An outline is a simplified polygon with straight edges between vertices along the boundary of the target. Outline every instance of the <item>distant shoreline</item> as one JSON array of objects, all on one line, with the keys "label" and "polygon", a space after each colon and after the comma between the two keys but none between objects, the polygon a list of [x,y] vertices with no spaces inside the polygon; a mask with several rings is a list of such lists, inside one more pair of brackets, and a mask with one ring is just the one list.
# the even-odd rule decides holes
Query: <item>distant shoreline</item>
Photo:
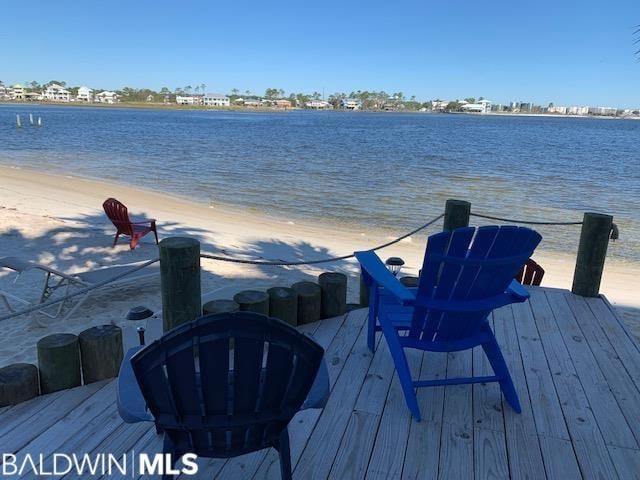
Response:
[{"label": "distant shoreline", "polygon": [[486,114],[469,112],[443,112],[408,110],[361,110],[327,109],[318,110],[295,107],[289,108],[265,107],[242,107],[238,106],[222,107],[212,107],[140,102],[119,102],[111,104],[102,103],[64,102],[0,102],[0,106],[37,106],[95,108],[122,108],[156,110],[195,111],[238,112],[277,113],[307,111],[315,112],[366,113],[387,114],[391,113],[400,114],[426,114],[431,115],[444,114],[448,115],[489,116],[532,117],[602,119],[617,120],[640,120],[640,117],[630,117],[587,115],[577,115],[536,113],[492,112]]}]

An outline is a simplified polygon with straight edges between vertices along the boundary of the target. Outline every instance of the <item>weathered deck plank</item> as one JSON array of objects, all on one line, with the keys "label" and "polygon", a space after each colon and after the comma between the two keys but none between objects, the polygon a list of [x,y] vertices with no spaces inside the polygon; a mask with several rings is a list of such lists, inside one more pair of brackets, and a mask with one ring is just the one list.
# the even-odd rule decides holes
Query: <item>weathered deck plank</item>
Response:
[{"label": "weathered deck plank", "polygon": [[[531,302],[495,310],[493,317],[494,329],[516,386],[523,411],[518,415],[505,403],[497,384],[418,388],[418,400],[423,418],[420,423],[410,418],[384,338],[378,341],[375,356],[366,348],[366,310],[355,311],[345,318],[326,320],[303,328],[327,348],[332,394],[325,410],[300,412],[290,426],[294,478],[401,478],[405,479],[434,478],[636,478],[640,469],[640,423],[640,350],[603,298],[584,299],[558,289],[531,288]],[[0,412],[0,450],[20,454],[61,452],[90,453],[161,452],[162,440],[151,424],[124,425],[117,415],[112,381],[40,397]],[[413,352],[409,356],[414,375],[426,379],[491,373],[481,350],[447,354]],[[276,451],[266,451],[234,459],[199,459],[199,475],[185,478],[228,478],[279,479],[279,463]],[[35,478],[30,472],[25,478]]]}]

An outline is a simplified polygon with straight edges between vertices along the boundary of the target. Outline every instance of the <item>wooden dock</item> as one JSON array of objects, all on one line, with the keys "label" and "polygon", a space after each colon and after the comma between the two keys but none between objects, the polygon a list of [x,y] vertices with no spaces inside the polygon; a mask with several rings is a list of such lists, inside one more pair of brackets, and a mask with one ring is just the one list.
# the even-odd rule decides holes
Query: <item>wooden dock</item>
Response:
[{"label": "wooden dock", "polygon": [[[595,478],[640,479],[640,350],[606,300],[599,298],[584,299],[563,290],[532,287],[530,302],[501,308],[494,313],[492,322],[516,385],[523,409],[522,414],[516,414],[503,401],[497,384],[462,385],[420,389],[418,396],[424,420],[418,423],[409,416],[384,339],[379,341],[375,356],[366,347],[366,309],[305,326],[326,349],[332,392],[326,409],[300,412],[290,425],[294,477],[301,479],[419,478],[468,479],[510,478],[553,479]],[[0,452],[21,454],[86,453],[161,452],[162,441],[150,424],[125,425],[119,418],[115,403],[115,381],[55,393],[3,410],[0,414]],[[264,451],[229,460],[201,459],[199,475],[184,478],[256,479],[279,478],[278,456],[274,451]],[[418,353],[409,357],[414,376],[427,378],[488,373],[488,364],[480,350],[452,354]]]}]

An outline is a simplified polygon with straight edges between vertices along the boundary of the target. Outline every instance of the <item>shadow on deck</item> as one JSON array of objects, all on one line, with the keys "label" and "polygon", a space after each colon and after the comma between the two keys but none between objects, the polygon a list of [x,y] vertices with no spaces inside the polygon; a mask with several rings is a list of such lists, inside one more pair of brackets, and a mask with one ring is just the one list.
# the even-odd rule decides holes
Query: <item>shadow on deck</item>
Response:
[{"label": "shadow on deck", "polygon": [[[366,347],[366,309],[305,326],[325,348],[333,392],[325,409],[300,412],[289,425],[295,479],[423,478],[483,479],[488,478],[637,478],[640,467],[640,350],[604,298],[586,299],[563,290],[532,287],[530,302],[505,307],[494,312],[492,321],[519,394],[524,412],[518,416],[503,401],[497,384],[462,385],[420,389],[418,397],[423,415],[422,423],[411,420],[384,340],[379,341],[374,355]],[[52,394],[3,410],[0,416],[0,452],[18,454],[86,453],[161,452],[162,441],[150,424],[125,425],[120,419],[115,406],[115,382],[110,381]],[[415,376],[423,378],[487,374],[489,367],[481,350],[444,354],[415,352],[408,357]],[[229,460],[201,459],[198,475],[183,478],[220,478],[247,479],[280,478],[276,451],[264,451]]]}]

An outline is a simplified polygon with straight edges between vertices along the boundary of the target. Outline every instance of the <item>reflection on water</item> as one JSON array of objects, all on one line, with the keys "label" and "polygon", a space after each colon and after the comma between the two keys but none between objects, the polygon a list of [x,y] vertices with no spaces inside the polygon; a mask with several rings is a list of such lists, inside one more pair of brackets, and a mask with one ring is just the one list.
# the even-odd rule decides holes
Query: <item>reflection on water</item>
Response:
[{"label": "reflection on water", "polygon": [[[165,191],[203,202],[225,203],[296,218],[318,219],[397,232],[408,230],[440,213],[447,197],[471,200],[475,211],[512,217],[551,220],[580,220],[584,211],[599,211],[615,215],[622,239],[611,247],[613,256],[640,260],[640,171],[637,144],[640,133],[640,121],[616,120],[411,114],[381,114],[330,112],[255,113],[27,106],[4,105],[0,107],[0,163],[118,181]],[[576,249],[579,227],[540,228],[546,249]],[[25,116],[32,112],[43,117],[43,128],[15,128],[15,113]]]}]

